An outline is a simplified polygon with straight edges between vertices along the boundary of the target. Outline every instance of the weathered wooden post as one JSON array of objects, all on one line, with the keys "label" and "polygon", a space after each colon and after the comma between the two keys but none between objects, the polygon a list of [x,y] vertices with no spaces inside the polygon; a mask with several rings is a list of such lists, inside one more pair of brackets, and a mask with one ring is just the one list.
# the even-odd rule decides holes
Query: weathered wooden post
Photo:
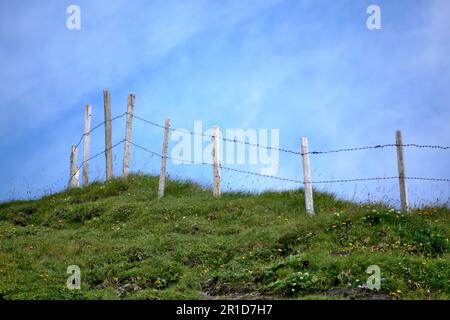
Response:
[{"label": "weathered wooden post", "polygon": [[312,188],[311,173],[308,145],[308,141],[306,137],[301,137],[301,151],[303,167],[304,183],[305,203],[307,214],[314,215],[313,192]]},{"label": "weathered wooden post", "polygon": [[165,121],[164,138],[162,150],[161,165],[161,167],[158,192],[158,198],[160,198],[164,196],[165,185],[166,167],[167,155],[168,145],[169,133],[170,123],[170,119],[168,116]]},{"label": "weathered wooden post", "polygon": [[402,134],[400,130],[396,130],[396,139],[397,157],[398,171],[399,181],[400,193],[401,209],[404,213],[409,211],[409,204],[408,199],[407,186],[405,172],[405,166],[403,150],[403,143]]},{"label": "weathered wooden post", "polygon": [[85,123],[83,141],[83,185],[85,186],[89,184],[89,165],[90,143],[90,139],[91,117],[91,112],[92,110],[91,105],[87,104],[85,108]]},{"label": "weathered wooden post", "polygon": [[106,181],[112,179],[113,175],[112,152],[112,135],[111,110],[110,93],[107,89],[103,91],[104,101],[104,106],[105,128],[105,150],[106,172]]},{"label": "weathered wooden post", "polygon": [[213,132],[212,136],[213,144],[212,154],[213,160],[213,176],[214,180],[213,185],[213,196],[216,197],[220,197],[221,193],[220,184],[220,156],[219,152],[220,144],[220,131],[218,126],[214,126],[216,127],[213,127]]},{"label": "weathered wooden post", "polygon": [[124,147],[123,168],[123,177],[127,177],[129,173],[130,153],[130,145],[132,133],[132,124],[134,107],[135,95],[129,93],[127,107],[126,127]]},{"label": "weathered wooden post", "polygon": [[79,186],[78,182],[79,169],[76,164],[77,160],[77,149],[76,145],[71,147],[70,164],[70,168],[69,185],[69,189],[75,188]]}]

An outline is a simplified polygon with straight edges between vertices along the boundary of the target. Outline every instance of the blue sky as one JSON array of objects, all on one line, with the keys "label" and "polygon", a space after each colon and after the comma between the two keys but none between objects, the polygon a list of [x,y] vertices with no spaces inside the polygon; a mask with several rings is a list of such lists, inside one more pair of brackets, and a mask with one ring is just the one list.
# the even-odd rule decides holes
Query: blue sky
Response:
[{"label": "blue sky", "polygon": [[[136,94],[135,114],[161,124],[168,115],[172,120],[172,127],[192,129],[194,120],[202,120],[205,128],[218,124],[222,128],[280,128],[280,147],[299,151],[300,136],[307,136],[313,150],[394,143],[396,129],[402,129],[405,143],[450,145],[450,18],[450,2],[446,0],[385,1],[380,0],[364,1],[341,0],[165,1],[9,1],[1,0],[0,5],[0,75],[2,82],[0,89],[0,200],[35,197],[62,189],[67,185],[70,146],[78,141],[84,126],[84,104],[93,104],[93,126],[103,120],[102,89],[111,90],[113,116],[125,112],[128,92]],[[394,148],[310,157],[314,180],[398,175]],[[407,176],[450,178],[449,151],[406,149]],[[327,185],[319,187],[347,198],[399,201],[397,181]],[[223,172],[223,188],[233,190],[241,189],[252,190],[293,188],[298,186],[236,173]],[[450,183],[410,182],[410,196],[413,203],[449,201]],[[132,140],[155,151],[161,150],[162,131],[135,121]],[[191,178],[206,185],[211,184],[212,168],[189,165],[178,166],[169,163],[168,170],[172,176]],[[131,170],[158,174],[159,160],[133,148]],[[302,180],[300,158],[281,154],[279,176]],[[381,7],[382,30],[368,30],[366,9],[371,3]],[[81,7],[81,30],[66,29],[67,8],[71,3]],[[98,157],[91,165],[91,175],[100,179],[104,176],[104,157]],[[91,155],[103,149],[104,139],[100,128],[92,137]],[[113,123],[113,142],[123,139],[123,118]],[[122,146],[114,150],[116,175],[121,172]],[[233,166],[238,169],[258,172],[258,166]]]}]

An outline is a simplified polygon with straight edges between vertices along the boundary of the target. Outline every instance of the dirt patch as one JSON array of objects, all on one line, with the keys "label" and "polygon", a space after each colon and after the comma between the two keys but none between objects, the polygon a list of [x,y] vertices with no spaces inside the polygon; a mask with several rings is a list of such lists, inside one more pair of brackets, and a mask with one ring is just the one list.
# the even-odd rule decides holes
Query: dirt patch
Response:
[{"label": "dirt patch", "polygon": [[332,256],[339,256],[339,255],[343,256],[347,255],[351,255],[353,252],[352,250],[348,250],[342,251],[336,250],[338,251],[333,251],[329,254]]},{"label": "dirt patch", "polygon": [[222,299],[224,298],[232,300],[239,300],[243,299],[250,300],[261,300],[266,298],[259,294],[253,284],[246,283],[237,285],[233,284],[219,282],[217,276],[208,280],[202,284],[202,291],[204,295],[205,299]]},{"label": "dirt patch", "polygon": [[[216,276],[215,278],[208,279],[208,280],[202,284],[202,292],[204,296],[204,299],[211,300],[219,299],[240,300],[262,300],[285,299],[288,297],[278,296],[273,296],[261,294],[257,289],[254,284],[248,283],[239,284],[221,283]],[[376,290],[371,290],[367,288],[357,288],[347,287],[345,288],[337,288],[312,294],[311,296],[335,298],[339,299],[360,300],[392,300],[392,297]],[[301,298],[301,296],[296,296],[296,298]]]},{"label": "dirt patch", "polygon": [[393,298],[388,295],[379,292],[375,290],[371,290],[366,288],[354,288],[348,287],[346,288],[337,288],[325,291],[317,295],[321,296],[332,297],[337,297],[337,298],[341,297],[345,299],[356,300],[390,300]]}]

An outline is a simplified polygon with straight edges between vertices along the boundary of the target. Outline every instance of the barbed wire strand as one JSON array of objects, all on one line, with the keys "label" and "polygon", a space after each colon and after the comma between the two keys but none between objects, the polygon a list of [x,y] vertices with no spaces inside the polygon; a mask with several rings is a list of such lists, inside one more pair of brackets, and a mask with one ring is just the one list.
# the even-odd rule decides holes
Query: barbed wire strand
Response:
[{"label": "barbed wire strand", "polygon": [[[432,145],[408,144],[385,144],[372,146],[368,146],[349,148],[345,148],[332,150],[318,151],[310,151],[307,153],[303,153],[283,148],[278,148],[262,145],[257,143],[253,143],[246,141],[237,140],[236,138],[232,139],[224,137],[220,137],[222,141],[243,144],[260,148],[288,153],[296,155],[307,155],[305,154],[313,155],[334,153],[356,151],[374,149],[380,149],[390,147],[395,147],[400,146],[404,147],[427,148],[432,149],[449,150],[450,146]],[[160,128],[165,129],[165,126],[132,114],[133,117],[146,123]],[[213,138],[212,135],[186,130],[181,131],[193,135],[196,135],[204,137]],[[182,130],[179,129],[169,128],[167,129],[173,132]]]},{"label": "barbed wire strand", "polygon": [[86,160],[82,161],[81,165],[80,165],[72,176],[70,176],[69,181],[80,172],[86,162],[90,162],[89,161],[94,159],[110,150],[112,150],[113,149],[127,140],[124,139],[116,143],[109,148],[107,148],[104,150],[92,156]]},{"label": "barbed wire strand", "polygon": [[[392,176],[390,177],[380,177],[362,178],[346,179],[328,180],[314,181],[310,183],[314,184],[341,183],[371,181],[388,180],[399,179],[399,176]],[[304,181],[267,175],[254,172],[241,170],[228,167],[221,166],[220,164],[220,168],[228,171],[232,171],[240,173],[263,177],[287,182],[299,183],[300,184],[305,184]],[[205,162],[201,162],[189,160],[174,158],[175,157],[166,156],[167,159],[175,161],[179,161],[183,163],[187,163],[203,165],[208,165],[213,166],[214,164]],[[436,181],[443,182],[450,182],[450,179],[433,178],[413,177],[405,177],[405,179],[414,180]],[[135,143],[130,141],[129,143],[155,156],[162,158],[163,156],[156,152],[150,150]]]},{"label": "barbed wire strand", "polygon": [[313,154],[311,155],[320,154],[326,154],[331,153],[346,152],[363,150],[374,149],[378,149],[390,147],[399,147],[397,146],[406,147],[424,148],[437,149],[446,150],[450,149],[450,147],[437,145],[430,145],[408,144],[384,144],[382,145],[369,146],[350,148],[346,148],[333,150],[321,151],[311,151],[304,154]]},{"label": "barbed wire strand", "polygon": [[[86,135],[91,133],[105,124],[106,124],[107,121],[105,120],[89,130],[87,133],[83,133],[80,138],[78,142],[75,146],[77,149],[81,143]],[[112,118],[110,121],[111,122],[124,116],[128,114],[128,112],[126,112],[124,113]]]},{"label": "barbed wire strand", "polygon": [[[253,146],[270,150],[280,151],[282,152],[300,155],[300,152],[290,150],[286,149],[271,147],[255,143],[248,142],[235,139],[231,139],[223,137],[221,137],[221,140],[225,141],[249,145],[249,146]],[[213,138],[215,136],[211,135],[187,130],[176,129],[172,128],[168,128],[169,131],[176,132],[176,131],[183,132],[187,133],[191,135],[195,135],[209,138]],[[133,117],[146,123],[160,128],[165,129],[165,126],[142,118],[134,115],[132,115]]]},{"label": "barbed wire strand", "polygon": [[[389,144],[370,146],[321,151],[311,151],[307,153],[303,153],[282,148],[275,148],[255,143],[222,137],[221,140],[228,142],[238,143],[265,149],[272,150],[298,155],[304,155],[309,154],[313,155],[345,152],[393,147],[401,146],[406,147],[427,148],[445,150],[450,149],[450,147],[437,145],[404,144],[400,145],[396,144]],[[311,182],[315,184],[338,183],[369,181],[374,181],[398,179],[400,177],[373,177],[371,178],[339,179],[335,180],[325,180]],[[220,164],[220,168],[225,170],[267,178],[273,179],[281,181],[305,184],[304,181],[267,175],[254,172],[225,167]],[[150,125],[165,129],[165,126],[127,112],[110,119],[111,122],[128,114],[137,119]],[[85,162],[94,159],[107,151],[114,148],[127,140],[123,139],[111,147],[104,150],[84,161],[82,163],[70,180],[77,174],[84,165]],[[450,179],[414,177],[405,177],[405,179],[413,180],[450,182]],[[179,159],[167,156],[166,158],[174,161],[178,161],[182,163],[187,163],[203,165],[214,165],[211,163],[201,162],[189,160]],[[161,158],[164,156],[139,145],[129,140],[130,144],[145,151]],[[106,123],[106,120],[94,127],[87,133],[83,133],[79,141],[76,145],[76,149],[80,145],[85,135],[94,131]],[[183,130],[186,133],[199,136],[213,138],[213,135]],[[173,132],[181,130],[179,129],[168,128],[168,130]]]}]

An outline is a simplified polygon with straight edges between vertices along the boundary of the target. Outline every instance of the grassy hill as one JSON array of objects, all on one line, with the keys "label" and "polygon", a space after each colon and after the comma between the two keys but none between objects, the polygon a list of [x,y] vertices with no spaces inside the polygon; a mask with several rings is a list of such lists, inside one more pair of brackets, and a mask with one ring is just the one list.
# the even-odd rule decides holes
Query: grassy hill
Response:
[{"label": "grassy hill", "polygon": [[[156,199],[158,178],[132,174],[128,179],[117,179],[107,183],[95,183],[87,187],[51,195],[35,201],[18,201],[0,204],[0,299],[186,299],[243,298],[335,299],[340,298],[449,299],[449,234],[450,210],[446,208],[424,208],[405,215],[381,204],[356,204],[336,199],[333,195],[315,192],[316,217],[308,217],[305,212],[303,191],[267,192],[261,194],[227,193],[220,199],[213,199],[210,192],[191,182],[168,181],[165,199]],[[381,270],[381,291],[358,289],[370,275],[365,273],[369,265],[378,265]],[[68,265],[78,265],[81,269],[81,290],[67,290]]]}]

